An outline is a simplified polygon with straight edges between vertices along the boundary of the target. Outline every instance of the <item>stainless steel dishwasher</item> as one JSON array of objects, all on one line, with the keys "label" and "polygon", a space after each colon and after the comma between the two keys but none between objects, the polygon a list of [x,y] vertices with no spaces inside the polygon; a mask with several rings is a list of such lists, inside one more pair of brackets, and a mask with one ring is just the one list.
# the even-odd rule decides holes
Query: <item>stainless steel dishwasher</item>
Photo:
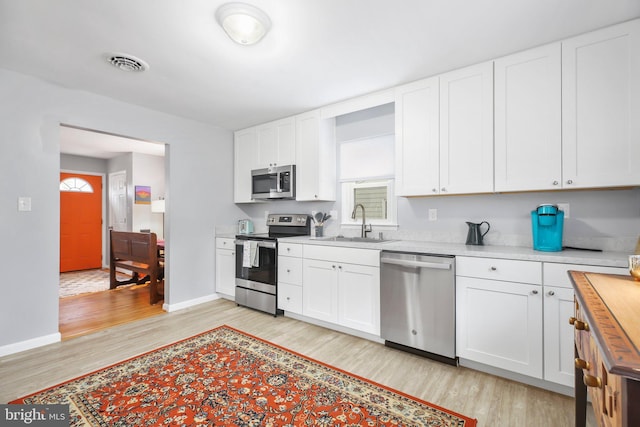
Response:
[{"label": "stainless steel dishwasher", "polygon": [[457,365],[455,350],[455,257],[451,256],[430,255],[411,253],[385,251],[381,252],[381,336],[385,341],[385,345],[418,354],[450,364]]}]

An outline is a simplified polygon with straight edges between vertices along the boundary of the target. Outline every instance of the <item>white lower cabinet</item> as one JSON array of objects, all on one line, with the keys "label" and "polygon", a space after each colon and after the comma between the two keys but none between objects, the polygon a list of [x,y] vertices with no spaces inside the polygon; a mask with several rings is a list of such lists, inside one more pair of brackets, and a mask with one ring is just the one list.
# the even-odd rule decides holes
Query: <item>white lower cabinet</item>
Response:
[{"label": "white lower cabinet", "polygon": [[278,266],[277,272],[278,290],[277,300],[278,302],[278,308],[287,312],[298,314],[302,314],[302,244],[297,244],[283,243],[279,245]]},{"label": "white lower cabinet", "polygon": [[233,238],[216,238],[216,292],[222,296],[229,299],[235,299],[235,244]]},{"label": "white lower cabinet", "polygon": [[380,302],[379,251],[375,250],[304,245],[303,274],[303,300],[302,315],[375,335],[380,334]]},{"label": "white lower cabinet", "polygon": [[574,313],[574,292],[567,271],[572,270],[627,275],[627,269],[614,267],[468,257],[458,256],[456,262],[457,354],[460,358],[572,388],[574,384],[574,331],[568,320]]},{"label": "white lower cabinet", "polygon": [[629,273],[626,268],[595,266],[587,265],[554,263],[544,262],[543,267],[544,299],[544,380],[572,387],[574,383],[574,329],[567,320],[574,315],[574,291],[567,272],[571,270],[625,275]]},{"label": "white lower cabinet", "polygon": [[484,258],[456,257],[456,275],[457,351],[459,357],[498,368],[542,379],[542,288],[541,283],[542,267],[540,262],[502,260]]},{"label": "white lower cabinet", "polygon": [[544,380],[572,387],[574,383],[574,330],[567,320],[574,314],[574,292],[571,288],[544,285]]},{"label": "white lower cabinet", "polygon": [[456,282],[457,292],[457,345],[459,357],[503,369],[538,378],[542,378],[542,307],[541,286],[528,284],[466,277],[458,277]]}]

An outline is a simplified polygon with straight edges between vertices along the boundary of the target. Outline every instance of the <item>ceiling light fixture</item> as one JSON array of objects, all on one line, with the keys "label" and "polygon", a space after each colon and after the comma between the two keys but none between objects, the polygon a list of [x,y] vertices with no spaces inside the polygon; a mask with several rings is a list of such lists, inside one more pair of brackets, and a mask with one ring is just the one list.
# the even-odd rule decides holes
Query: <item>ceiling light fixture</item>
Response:
[{"label": "ceiling light fixture", "polygon": [[236,42],[243,45],[251,45],[260,41],[269,30],[271,26],[271,22],[268,16],[261,10],[251,5],[243,3],[227,3],[218,8],[216,12],[216,18],[218,22],[230,38]]}]

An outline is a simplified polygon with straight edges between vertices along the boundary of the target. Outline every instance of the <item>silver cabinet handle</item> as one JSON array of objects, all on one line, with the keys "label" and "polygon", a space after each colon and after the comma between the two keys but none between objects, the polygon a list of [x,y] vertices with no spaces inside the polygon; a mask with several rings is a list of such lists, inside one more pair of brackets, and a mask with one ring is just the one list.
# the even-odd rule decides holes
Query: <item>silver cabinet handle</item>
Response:
[{"label": "silver cabinet handle", "polygon": [[493,266],[491,266],[490,269],[492,271],[497,271],[497,267]]},{"label": "silver cabinet handle", "polygon": [[555,186],[556,186],[560,183],[556,180],[554,180],[552,184]]},{"label": "silver cabinet handle", "polygon": [[381,263],[391,264],[409,267],[422,268],[427,268],[440,269],[451,270],[451,264],[442,263],[438,263],[418,261],[404,260],[399,260],[388,258],[381,258]]},{"label": "silver cabinet handle", "polygon": [[568,181],[567,179],[567,184],[573,184],[573,180],[569,179]]},{"label": "silver cabinet handle", "polygon": [[554,296],[555,294],[555,292],[553,291],[549,291],[548,294],[550,296]]},{"label": "silver cabinet handle", "polygon": [[534,295],[537,295],[538,293],[538,291],[536,290],[532,290],[532,292],[530,292]]}]

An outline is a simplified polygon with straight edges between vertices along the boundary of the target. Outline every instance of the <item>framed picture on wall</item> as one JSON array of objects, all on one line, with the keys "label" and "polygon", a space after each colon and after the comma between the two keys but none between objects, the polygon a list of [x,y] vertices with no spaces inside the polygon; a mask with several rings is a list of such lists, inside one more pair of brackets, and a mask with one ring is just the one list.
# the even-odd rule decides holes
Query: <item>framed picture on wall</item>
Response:
[{"label": "framed picture on wall", "polygon": [[151,190],[150,186],[135,186],[135,204],[151,204]]}]

